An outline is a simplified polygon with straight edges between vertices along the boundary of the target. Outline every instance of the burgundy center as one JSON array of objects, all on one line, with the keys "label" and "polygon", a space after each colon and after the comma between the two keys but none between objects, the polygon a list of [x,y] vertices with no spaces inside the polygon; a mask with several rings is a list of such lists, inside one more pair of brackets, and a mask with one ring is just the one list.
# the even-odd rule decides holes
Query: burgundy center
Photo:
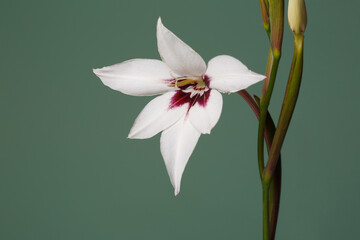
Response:
[{"label": "burgundy center", "polygon": [[[194,83],[188,84],[184,86],[179,87],[180,89],[176,91],[172,98],[171,99],[169,109],[176,108],[174,107],[179,107],[189,102],[189,106],[188,110],[197,103],[201,106],[204,107],[206,106],[211,92],[211,89],[207,87],[209,87],[209,77],[205,75],[204,74],[203,79],[203,80],[205,84],[208,89],[206,92],[204,88],[204,90],[203,94],[198,93],[194,95],[191,98],[191,95],[192,91],[186,92],[183,91],[189,88],[193,88],[195,92],[197,84],[198,83]],[[199,90],[201,89],[196,89]]]}]

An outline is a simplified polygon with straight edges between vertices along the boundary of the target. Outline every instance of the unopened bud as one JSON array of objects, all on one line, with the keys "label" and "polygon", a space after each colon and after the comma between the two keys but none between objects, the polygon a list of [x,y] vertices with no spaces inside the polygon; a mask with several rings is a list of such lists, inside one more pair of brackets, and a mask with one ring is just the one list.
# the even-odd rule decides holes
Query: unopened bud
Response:
[{"label": "unopened bud", "polygon": [[288,9],[288,21],[291,29],[295,34],[299,34],[304,32],[306,27],[307,21],[307,17],[306,8],[304,0],[289,0]]}]

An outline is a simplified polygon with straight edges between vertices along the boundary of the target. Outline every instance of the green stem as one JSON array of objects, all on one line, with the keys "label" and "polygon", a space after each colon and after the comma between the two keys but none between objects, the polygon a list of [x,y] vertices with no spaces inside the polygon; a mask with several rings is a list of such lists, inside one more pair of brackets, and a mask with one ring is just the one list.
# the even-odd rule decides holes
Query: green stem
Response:
[{"label": "green stem", "polygon": [[[265,29],[270,39],[271,48],[270,48],[266,71],[267,78],[264,82],[259,107],[259,115],[258,142],[258,159],[259,171],[263,189],[263,240],[270,240],[270,226],[271,228],[271,238],[273,239],[275,233],[279,203],[276,199],[280,197],[280,190],[281,184],[277,181],[271,182],[271,179],[264,179],[264,139],[266,128],[268,109],[272,93],[274,86],[281,54],[281,49],[283,34],[284,8],[284,0],[260,0],[262,15]],[[271,192],[271,200],[269,197],[269,190],[270,184],[272,185]],[[270,211],[269,206],[269,201],[271,201],[271,220],[269,216]],[[268,148],[272,149],[272,143],[267,143]],[[267,134],[268,140],[273,138]],[[280,175],[281,173],[281,167],[280,169]],[[277,156],[279,159],[280,155]]]},{"label": "green stem", "polygon": [[[276,231],[278,216],[280,203],[281,187],[281,177],[282,173],[281,166],[281,156],[279,155],[278,163],[277,163],[274,175],[270,183],[269,196],[269,214],[270,236],[270,240],[274,240]],[[265,135],[266,144],[268,153],[270,152],[270,150],[276,129],[274,122],[269,112],[268,112],[266,120]],[[260,103],[260,99],[256,96],[254,97],[258,105]]]},{"label": "green stem", "polygon": [[[276,231],[278,215],[279,211],[280,200],[281,188],[281,157],[279,154],[279,159],[277,165],[273,178],[270,184],[269,195],[269,224],[270,240],[274,240]],[[268,153],[269,152],[275,132],[276,128],[273,120],[270,114],[268,112],[267,119],[264,134]],[[246,90],[242,90],[237,93],[241,95],[251,108],[258,119],[260,118],[259,107],[260,99],[254,95],[255,101]]]},{"label": "green stem", "polygon": [[263,189],[263,240],[270,240],[269,215],[269,184],[265,182],[264,181],[262,185]]},{"label": "green stem", "polygon": [[[260,6],[263,19],[264,26],[267,33],[269,35],[271,48],[270,47],[266,70],[266,74],[267,78],[264,80],[260,103],[260,116],[258,132],[258,161],[260,177],[262,179],[264,167],[264,134],[267,112],[271,97],[276,77],[279,62],[281,54],[281,49],[283,34],[284,8],[284,0],[274,0],[270,1],[266,0],[260,0]],[[269,27],[265,26],[269,25]]]},{"label": "green stem", "polygon": [[262,179],[264,167],[264,134],[267,114],[268,108],[273,90],[275,82],[278,67],[280,58],[280,54],[275,56],[274,55],[270,48],[266,71],[267,77],[263,85],[263,89],[262,94],[260,101],[260,115],[258,133],[258,158],[259,172]]},{"label": "green stem", "polygon": [[270,240],[274,240],[276,231],[280,203],[281,187],[281,158],[279,155],[279,159],[275,170],[275,173],[271,182],[270,189],[269,202],[270,206],[270,210],[269,214],[270,214],[269,218],[270,230]]},{"label": "green stem", "polygon": [[295,107],[298,95],[300,88],[302,73],[303,61],[303,42],[304,38],[303,34],[294,35],[294,55],[288,82],[278,123],[269,155],[268,163],[264,170],[263,175],[263,180],[266,182],[270,182],[274,173],[282,145]]}]

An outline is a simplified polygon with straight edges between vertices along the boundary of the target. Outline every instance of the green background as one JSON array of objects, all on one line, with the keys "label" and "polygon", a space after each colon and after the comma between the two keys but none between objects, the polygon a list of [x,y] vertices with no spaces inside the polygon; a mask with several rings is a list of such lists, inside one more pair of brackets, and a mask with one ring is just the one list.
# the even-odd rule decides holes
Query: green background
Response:
[{"label": "green background", "polygon": [[[196,50],[207,61],[216,55],[228,54],[241,59],[252,71],[264,73],[268,49],[268,42],[261,20],[258,1],[169,1],[128,0],[84,1],[51,1],[47,0],[19,1],[2,0],[0,6],[0,239],[8,240],[89,239],[261,239],[261,186],[258,176],[256,157],[257,121],[246,103],[236,94],[224,95],[224,105],[221,118],[211,135],[202,135],[185,171],[179,196],[175,198],[159,149],[159,135],[147,140],[131,140],[126,138],[135,117],[152,97],[131,97],[109,89],[92,73],[92,69],[117,63],[132,58],[159,58],[156,45],[155,28],[157,18],[161,16],[165,25]],[[308,27],[305,36],[305,53],[303,83],[297,107],[283,149],[283,185],[277,239],[353,239],[358,235],[360,226],[359,155],[359,82],[360,3],[356,1],[307,1]],[[270,108],[275,120],[279,113],[293,50],[292,35],[285,20],[283,54],[273,99]],[[260,93],[261,83],[247,90],[255,95]]]}]

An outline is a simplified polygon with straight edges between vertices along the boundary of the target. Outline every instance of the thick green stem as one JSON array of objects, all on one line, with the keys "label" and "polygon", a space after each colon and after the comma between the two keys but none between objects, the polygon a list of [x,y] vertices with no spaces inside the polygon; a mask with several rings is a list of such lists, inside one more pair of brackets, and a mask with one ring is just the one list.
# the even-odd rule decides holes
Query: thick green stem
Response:
[{"label": "thick green stem", "polygon": [[[272,93],[274,86],[281,53],[281,48],[283,36],[284,6],[284,0],[260,0],[260,3],[264,26],[269,37],[271,46],[266,69],[266,74],[267,78],[264,82],[259,107],[259,117],[258,140],[258,159],[259,171],[263,189],[263,240],[269,240],[274,238],[276,226],[280,195],[281,181],[281,168],[279,168],[280,177],[279,181],[271,181],[271,179],[264,179],[264,140],[265,132],[268,127],[266,127],[268,115],[268,109]],[[267,143],[268,150],[272,148],[271,139],[267,133],[269,143]],[[269,201],[271,201],[271,220],[268,214],[270,214]],[[280,154],[276,157],[279,158]]]},{"label": "thick green stem", "polygon": [[266,12],[268,14],[268,18],[270,26],[270,46],[269,55],[266,68],[266,74],[267,78],[264,80],[262,92],[260,102],[260,116],[258,132],[258,159],[259,171],[261,179],[262,179],[264,167],[264,134],[267,112],[275,82],[276,76],[281,54],[281,49],[283,33],[283,23],[284,0],[275,0],[271,1],[260,1],[261,10],[264,12],[263,8],[267,7]]},{"label": "thick green stem", "polygon": [[267,74],[267,78],[264,83],[263,86],[262,96],[260,100],[260,115],[258,133],[258,158],[259,172],[262,179],[264,167],[264,133],[265,127],[268,108],[270,101],[275,82],[278,67],[280,58],[280,55],[274,56],[273,51],[269,50],[269,55],[266,74]]},{"label": "thick green stem", "polygon": [[269,184],[265,182],[264,181],[262,185],[263,189],[263,240],[270,240],[270,236],[269,217]]},{"label": "thick green stem", "polygon": [[281,188],[281,176],[282,172],[281,165],[281,158],[279,155],[279,159],[275,170],[275,173],[272,179],[270,187],[270,193],[269,198],[270,210],[269,214],[270,214],[269,218],[270,230],[270,240],[274,240],[276,231],[278,217],[280,204]]},{"label": "thick green stem", "polygon": [[[279,154],[279,159],[277,165],[273,178],[270,184],[269,195],[269,224],[270,240],[274,240],[275,236],[278,216],[280,202],[281,186],[281,157]],[[264,135],[267,148],[268,153],[269,152],[275,132],[276,128],[274,122],[269,113],[268,113],[266,122]],[[259,109],[260,99],[256,96],[254,96],[255,100],[252,98],[246,90],[242,90],[237,93],[241,95],[251,108],[258,119],[259,119],[260,115]]]},{"label": "thick green stem", "polygon": [[[277,163],[274,175],[270,183],[269,196],[269,214],[270,236],[270,240],[274,240],[276,231],[278,216],[280,203],[281,187],[281,178],[282,174],[281,163],[281,155],[279,155],[278,163]],[[268,154],[270,150],[276,129],[274,122],[269,112],[268,112],[266,120],[265,137]],[[260,103],[260,99],[256,96],[253,96],[258,104]]]},{"label": "thick green stem", "polygon": [[294,37],[294,55],[288,82],[281,111],[277,127],[269,155],[268,163],[264,170],[263,175],[263,181],[270,182],[274,173],[277,163],[280,152],[295,106],[300,88],[302,74],[303,60],[303,42],[304,38],[303,34],[295,34]]}]

